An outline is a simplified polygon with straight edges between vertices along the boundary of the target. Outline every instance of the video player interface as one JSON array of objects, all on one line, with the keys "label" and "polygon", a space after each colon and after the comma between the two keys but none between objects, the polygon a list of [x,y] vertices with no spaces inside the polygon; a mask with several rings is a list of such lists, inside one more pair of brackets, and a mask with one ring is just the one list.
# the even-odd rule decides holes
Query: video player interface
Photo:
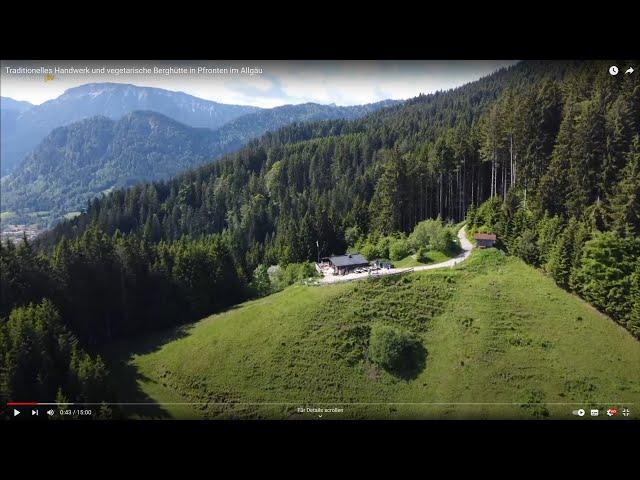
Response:
[{"label": "video player interface", "polygon": [[616,422],[637,419],[640,381],[640,62],[629,59],[604,60],[222,61],[1,61],[0,417],[5,421],[216,420],[560,420]]}]

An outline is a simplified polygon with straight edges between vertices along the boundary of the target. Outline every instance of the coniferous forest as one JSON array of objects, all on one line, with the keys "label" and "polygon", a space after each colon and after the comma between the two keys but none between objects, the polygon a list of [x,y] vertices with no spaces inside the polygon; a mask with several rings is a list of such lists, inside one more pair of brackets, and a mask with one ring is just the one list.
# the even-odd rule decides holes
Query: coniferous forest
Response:
[{"label": "coniferous forest", "polygon": [[[108,399],[107,383],[98,381],[108,373],[96,352],[99,345],[200,318],[260,294],[264,266],[305,264],[321,256],[344,252],[358,242],[411,231],[421,220],[438,218],[456,223],[467,220],[469,232],[494,232],[500,248],[549,274],[559,286],[578,295],[640,338],[640,81],[637,75],[613,77],[607,73],[608,62],[585,61],[565,62],[525,61],[459,88],[418,97],[359,119],[295,124],[262,136],[237,152],[165,182],[140,184],[91,201],[82,215],[62,223],[34,241],[1,246],[0,392],[7,397],[43,395]],[[32,385],[19,384],[18,378],[38,378]]]}]

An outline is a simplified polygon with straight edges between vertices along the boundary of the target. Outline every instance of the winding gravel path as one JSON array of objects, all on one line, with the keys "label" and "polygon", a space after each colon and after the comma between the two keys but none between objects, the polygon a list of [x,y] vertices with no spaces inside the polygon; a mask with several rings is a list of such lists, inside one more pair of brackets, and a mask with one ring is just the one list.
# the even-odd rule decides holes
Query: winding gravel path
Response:
[{"label": "winding gravel path", "polygon": [[470,255],[474,245],[466,238],[466,226],[463,226],[458,232],[457,236],[460,242],[462,252],[454,258],[441,262],[433,264],[414,267],[398,268],[394,268],[387,270],[383,269],[372,275],[368,273],[352,273],[345,275],[327,275],[318,281],[322,284],[328,284],[381,276],[401,273],[409,271],[419,271],[451,267],[465,260]]}]

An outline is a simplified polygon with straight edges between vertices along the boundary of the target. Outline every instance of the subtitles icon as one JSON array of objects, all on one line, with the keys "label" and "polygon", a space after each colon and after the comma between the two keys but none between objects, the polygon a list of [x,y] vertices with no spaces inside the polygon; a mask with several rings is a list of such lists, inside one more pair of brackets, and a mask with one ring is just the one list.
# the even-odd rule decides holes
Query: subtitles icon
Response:
[{"label": "subtitles icon", "polygon": [[600,416],[599,415],[599,410],[597,409],[591,409],[590,413],[592,417]]}]

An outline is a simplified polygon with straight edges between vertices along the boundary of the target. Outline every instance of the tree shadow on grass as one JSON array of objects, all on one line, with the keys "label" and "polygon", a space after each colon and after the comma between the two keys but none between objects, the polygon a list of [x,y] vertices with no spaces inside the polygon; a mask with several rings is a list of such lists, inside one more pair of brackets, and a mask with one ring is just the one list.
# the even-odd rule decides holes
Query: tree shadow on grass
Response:
[{"label": "tree shadow on grass", "polygon": [[133,363],[134,357],[155,352],[168,343],[186,336],[192,325],[185,325],[167,331],[153,333],[140,338],[121,341],[108,347],[103,354],[104,359],[110,372],[108,380],[115,396],[115,403],[118,403],[117,415],[126,418],[136,417],[142,419],[168,419],[173,418],[159,403],[144,392],[141,387],[141,382],[153,382],[153,380],[139,372],[138,368]]},{"label": "tree shadow on grass", "polygon": [[[122,340],[109,345],[100,352],[108,367],[110,373],[108,381],[115,396],[115,402],[122,404],[117,409],[117,414],[126,418],[135,417],[143,419],[169,419],[173,417],[160,404],[142,390],[141,383],[157,383],[157,381],[142,374],[133,363],[134,358],[158,351],[165,345],[173,341],[186,337],[198,322],[192,322],[164,330],[152,332],[134,338]],[[235,304],[219,310],[212,315],[217,315],[240,308],[242,304]]]},{"label": "tree shadow on grass", "polygon": [[416,342],[416,343],[407,348],[403,354],[403,358],[400,365],[394,368],[388,369],[389,373],[404,380],[412,380],[418,377],[420,373],[425,369],[428,355],[428,351],[421,342]]},{"label": "tree shadow on grass", "polygon": [[109,365],[111,369],[111,381],[116,393],[119,415],[126,419],[170,419],[171,417],[167,411],[158,403],[144,392],[140,387],[139,382],[152,381],[147,377],[138,372],[135,366],[122,360],[117,366]]}]

